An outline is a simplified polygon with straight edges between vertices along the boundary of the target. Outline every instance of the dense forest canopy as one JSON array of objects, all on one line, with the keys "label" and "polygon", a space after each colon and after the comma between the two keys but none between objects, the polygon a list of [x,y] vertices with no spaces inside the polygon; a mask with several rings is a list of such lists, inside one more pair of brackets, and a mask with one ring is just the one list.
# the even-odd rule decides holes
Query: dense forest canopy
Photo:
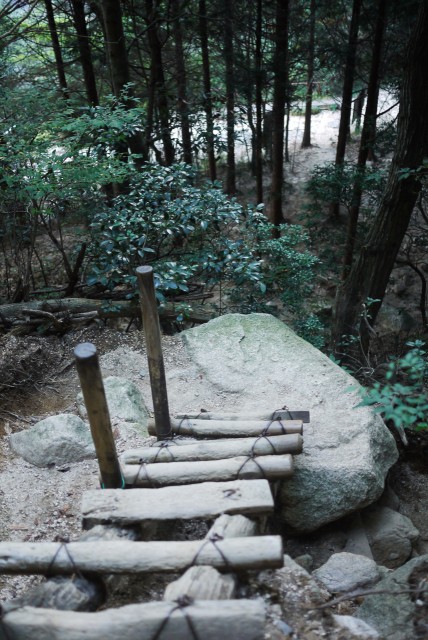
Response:
[{"label": "dense forest canopy", "polygon": [[[367,358],[374,323],[396,261],[410,265],[421,281],[420,317],[426,329],[424,261],[426,257],[426,183],[428,114],[428,0],[267,0],[215,0],[4,0],[0,9],[0,237],[1,299],[4,304],[62,296],[128,299],[135,295],[135,268],[140,264],[154,264],[159,302],[179,301],[178,319],[188,318],[190,302],[213,296],[217,309],[276,312],[291,320],[302,334],[321,346],[329,337],[317,310],[320,273],[338,291],[333,312],[331,344],[339,355],[356,348]],[[289,209],[289,121],[297,112],[304,116],[301,146],[311,150],[311,118],[328,100],[340,113],[335,161],[314,169],[299,211]],[[379,125],[379,90],[389,94],[388,110],[399,103],[399,116]],[[0,317],[6,330],[10,329],[5,313]]]}]

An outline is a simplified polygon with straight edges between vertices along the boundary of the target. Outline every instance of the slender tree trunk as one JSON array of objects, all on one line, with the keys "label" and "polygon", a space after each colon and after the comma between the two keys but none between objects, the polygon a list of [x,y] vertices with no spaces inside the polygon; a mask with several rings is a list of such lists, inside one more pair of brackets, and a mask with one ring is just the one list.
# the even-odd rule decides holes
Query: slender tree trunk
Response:
[{"label": "slender tree trunk", "polygon": [[[352,105],[352,94],[355,70],[359,23],[362,0],[353,0],[353,6],[348,40],[344,78],[338,138],[336,150],[336,156],[335,163],[337,167],[344,163],[347,139],[349,130]],[[337,218],[339,214],[339,202],[332,202],[331,207],[331,216]]]},{"label": "slender tree trunk", "polygon": [[270,211],[270,220],[276,227],[283,222],[282,199],[284,150],[284,126],[285,108],[287,96],[287,61],[289,0],[276,0],[276,14],[275,47],[273,67],[274,73],[273,116],[272,166],[271,198]]},{"label": "slender tree trunk", "polygon": [[226,71],[225,86],[226,84],[226,111],[227,133],[227,161],[226,192],[230,195],[235,194],[236,190],[235,144],[235,89],[234,66],[233,22],[234,21],[233,12],[233,0],[224,0],[224,55]]},{"label": "slender tree trunk", "polygon": [[187,93],[187,80],[184,56],[183,47],[183,42],[181,26],[181,0],[172,0],[173,14],[173,24],[175,44],[177,83],[178,105],[178,109],[180,116],[182,140],[183,152],[183,159],[185,163],[192,164],[192,149],[191,134]]},{"label": "slender tree trunk", "polygon": [[369,152],[373,147],[376,130],[376,120],[379,91],[379,75],[382,53],[383,38],[386,21],[386,0],[379,0],[377,18],[375,30],[371,64],[367,94],[367,102],[363,127],[361,135],[357,165],[358,171],[354,185],[348,222],[347,237],[345,247],[343,279],[346,279],[352,264],[357,232],[359,213],[362,199],[364,174]]},{"label": "slender tree trunk", "polygon": [[256,78],[255,94],[256,108],[256,139],[255,162],[256,190],[258,204],[263,202],[263,172],[262,149],[263,144],[262,125],[262,70],[262,0],[257,0],[257,4],[255,44],[255,56]]},{"label": "slender tree trunk", "polygon": [[[114,93],[116,97],[120,98],[125,87],[127,88],[127,96],[125,103],[130,109],[132,106],[132,93],[131,88],[127,86],[130,82],[130,76],[126,45],[123,28],[120,0],[101,0],[101,4],[110,70]],[[143,142],[142,137],[139,133],[135,133],[129,136],[126,146],[130,148],[132,153],[144,157],[145,153],[145,148]],[[118,150],[125,156],[128,149],[123,148]],[[137,162],[142,163],[142,157]]]},{"label": "slender tree trunk", "polygon": [[97,106],[99,101],[94,70],[92,62],[91,47],[90,48],[89,34],[87,28],[85,16],[85,0],[71,0],[73,12],[73,18],[77,36],[80,59],[82,67],[87,97],[89,105]]},{"label": "slender tree trunk", "polygon": [[48,22],[52,46],[54,54],[59,85],[63,96],[67,101],[69,98],[69,92],[65,74],[64,64],[55,20],[53,8],[51,0],[44,0]]},{"label": "slender tree trunk", "polygon": [[316,0],[311,0],[310,5],[309,32],[308,52],[307,71],[307,87],[305,109],[305,120],[303,137],[301,147],[306,148],[311,147],[311,127],[312,105],[313,94],[314,72],[315,40],[316,7]]},{"label": "slender tree trunk", "polygon": [[214,142],[214,131],[212,107],[211,81],[210,72],[209,52],[208,47],[208,35],[206,5],[205,0],[199,0],[199,28],[201,47],[203,76],[204,90],[204,107],[206,119],[207,152],[210,178],[214,182],[217,178]]},{"label": "slender tree trunk", "polygon": [[349,275],[338,291],[333,332],[333,338],[337,349],[343,335],[354,335],[360,333],[363,353],[367,353],[370,337],[370,331],[367,319],[361,317],[365,301],[369,298],[376,301],[370,307],[371,325],[375,320],[383,299],[388,281],[422,186],[420,169],[424,159],[428,154],[428,94],[426,90],[428,70],[428,0],[421,0],[417,20],[410,38],[405,64],[398,120],[398,138],[386,188],[364,246]]},{"label": "slender tree trunk", "polygon": [[175,152],[171,137],[169,110],[162,57],[162,44],[159,35],[157,25],[158,20],[157,9],[157,4],[150,0],[145,1],[148,26],[147,32],[151,56],[151,85],[157,97],[157,105],[158,109],[162,140],[164,149],[165,163],[168,166],[174,163],[175,156]]}]

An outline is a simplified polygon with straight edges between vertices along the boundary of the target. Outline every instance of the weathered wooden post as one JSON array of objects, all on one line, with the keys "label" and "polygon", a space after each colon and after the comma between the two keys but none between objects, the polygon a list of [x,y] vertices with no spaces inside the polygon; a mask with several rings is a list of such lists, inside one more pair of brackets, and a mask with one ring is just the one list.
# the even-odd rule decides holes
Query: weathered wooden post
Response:
[{"label": "weathered wooden post", "polygon": [[109,414],[96,348],[92,343],[81,343],[75,348],[74,353],[76,360],[76,364],[87,412],[100,470],[102,488],[119,488],[124,487],[124,483],[114,441]]},{"label": "weathered wooden post", "polygon": [[161,343],[161,337],[154,285],[153,270],[150,266],[141,266],[136,269],[139,288],[141,309],[146,342],[152,395],[157,439],[162,440],[170,438],[172,434],[170,421],[164,365]]}]

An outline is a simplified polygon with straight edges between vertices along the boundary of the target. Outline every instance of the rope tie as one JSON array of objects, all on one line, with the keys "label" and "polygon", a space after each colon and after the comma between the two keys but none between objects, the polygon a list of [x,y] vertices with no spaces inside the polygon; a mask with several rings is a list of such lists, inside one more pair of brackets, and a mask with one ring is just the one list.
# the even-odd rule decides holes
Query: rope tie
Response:
[{"label": "rope tie", "polygon": [[233,571],[233,567],[228,559],[217,543],[225,538],[219,534],[215,533],[210,536],[210,537],[205,539],[190,563],[187,568],[195,566],[198,559],[203,550],[207,545],[212,544],[222,559],[225,565],[229,570],[229,571]]},{"label": "rope tie", "polygon": [[154,481],[150,476],[148,472],[146,463],[142,460],[132,483],[131,488],[135,487],[137,484],[140,473],[141,472],[143,471],[146,479],[148,483],[151,488],[157,488],[160,486],[158,482]]},{"label": "rope tie", "polygon": [[179,424],[176,430],[176,435],[181,435],[180,432],[180,430],[185,420],[186,422],[187,420],[187,425],[190,431],[191,436],[195,437],[195,435],[191,424],[188,415],[184,415]]},{"label": "rope tie", "polygon": [[73,574],[79,576],[77,577],[83,578],[82,572],[78,569],[70,552],[67,545],[69,542],[69,538],[57,536],[55,540],[56,541],[60,542],[60,544],[55,552],[46,572],[46,577],[52,576],[55,563],[62,549],[64,550],[73,569]]},{"label": "rope tie", "polygon": [[236,475],[236,479],[240,479],[240,475],[247,464],[248,462],[253,461],[260,471],[263,479],[267,479],[264,469],[258,461],[254,453],[248,456],[246,460],[245,459],[238,470]]},{"label": "rope tie", "polygon": [[164,629],[168,623],[172,615],[176,611],[180,611],[184,617],[186,621],[193,640],[199,640],[194,624],[192,620],[186,611],[187,607],[193,604],[194,600],[190,597],[186,595],[181,596],[174,601],[176,604],[171,609],[166,617],[162,622],[152,639],[153,640],[159,640]]}]

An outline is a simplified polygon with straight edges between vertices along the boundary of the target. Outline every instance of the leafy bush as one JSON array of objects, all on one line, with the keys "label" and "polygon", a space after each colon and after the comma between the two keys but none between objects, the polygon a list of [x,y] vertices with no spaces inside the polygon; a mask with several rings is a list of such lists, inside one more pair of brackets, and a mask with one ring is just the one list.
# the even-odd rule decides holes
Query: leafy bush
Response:
[{"label": "leafy bush", "polygon": [[[313,204],[320,211],[332,202],[337,202],[349,209],[352,203],[353,189],[355,183],[359,175],[360,170],[353,163],[345,162],[340,165],[336,165],[333,161],[323,165],[315,167],[308,183],[307,190]],[[366,205],[374,205],[382,193],[385,181],[385,172],[376,167],[366,167],[361,182],[363,190],[366,194]]]},{"label": "leafy bush", "polygon": [[359,406],[373,406],[376,413],[380,413],[386,421],[390,420],[398,431],[403,442],[407,444],[405,429],[412,429],[419,430],[428,428],[427,416],[428,410],[428,393],[426,385],[428,378],[428,355],[423,341],[417,340],[406,344],[411,348],[404,356],[389,363],[384,382],[376,382],[370,390],[362,392],[363,398]]},{"label": "leafy bush", "polygon": [[229,199],[217,186],[210,183],[197,185],[195,172],[187,165],[177,164],[169,167],[147,164],[142,171],[134,174],[129,191],[114,200],[113,206],[104,208],[95,218],[91,226],[93,241],[91,282],[98,282],[107,288],[126,287],[130,296],[135,295],[135,269],[140,264],[153,264],[158,297],[161,302],[169,295],[188,291],[193,287],[218,288],[221,307],[245,312],[274,310],[266,305],[275,297],[292,309],[301,307],[313,276],[313,267],[318,260],[308,252],[300,250],[300,245],[307,241],[307,236],[298,225],[283,225],[281,238],[272,238],[272,226],[261,211],[261,207],[246,209],[233,199]]}]

